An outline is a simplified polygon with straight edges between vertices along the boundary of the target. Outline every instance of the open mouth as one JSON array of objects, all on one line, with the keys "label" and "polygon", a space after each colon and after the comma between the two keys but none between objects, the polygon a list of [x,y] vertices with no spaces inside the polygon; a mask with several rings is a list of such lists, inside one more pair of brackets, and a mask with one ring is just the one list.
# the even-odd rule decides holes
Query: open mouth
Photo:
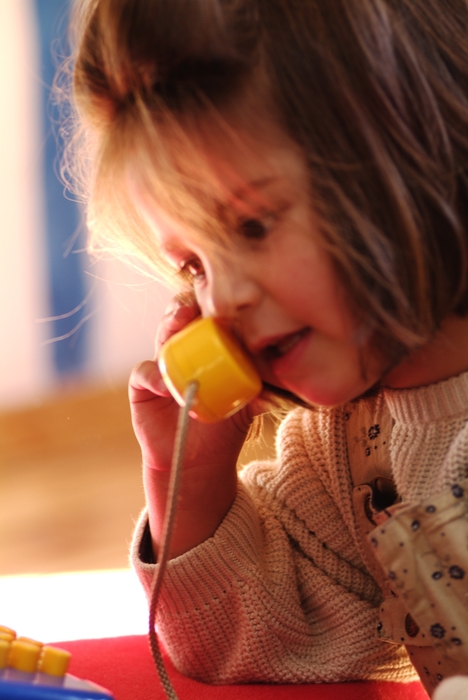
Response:
[{"label": "open mouth", "polygon": [[275,359],[283,356],[291,350],[310,332],[310,328],[306,328],[286,336],[276,343],[268,346],[264,351],[267,359]]}]

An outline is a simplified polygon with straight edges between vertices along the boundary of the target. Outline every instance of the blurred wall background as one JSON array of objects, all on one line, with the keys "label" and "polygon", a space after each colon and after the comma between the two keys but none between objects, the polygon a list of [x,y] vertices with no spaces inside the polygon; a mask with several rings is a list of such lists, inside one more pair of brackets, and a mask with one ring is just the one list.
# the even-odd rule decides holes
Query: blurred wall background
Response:
[{"label": "blurred wall background", "polygon": [[137,361],[152,356],[154,332],[170,293],[158,284],[137,275],[119,261],[90,261],[85,249],[85,233],[80,222],[82,214],[74,202],[69,201],[57,176],[58,156],[53,122],[57,120],[57,112],[50,100],[50,89],[56,61],[66,48],[66,31],[70,0],[0,0],[0,323],[0,411],[40,404],[45,398],[75,385],[97,384],[111,387],[125,382],[132,367]]},{"label": "blurred wall background", "polygon": [[[104,609],[114,623],[116,605],[109,596],[110,585],[94,600],[95,608],[91,609],[89,595],[83,595],[83,578],[79,575],[77,592],[72,591],[69,577],[39,585],[36,578],[18,581],[22,576],[121,569],[128,567],[128,549],[134,523],[144,503],[140,451],[132,431],[126,389],[129,373],[136,362],[152,356],[155,330],[172,293],[114,260],[89,260],[80,209],[67,196],[57,176],[59,161],[56,139],[58,112],[49,98],[56,62],[66,50],[65,39],[71,0],[0,0],[0,599],[10,601],[0,621],[18,630],[25,619],[24,633],[46,641],[116,633],[115,627],[101,620]],[[111,586],[133,620],[141,619],[131,606],[140,599],[122,589],[119,576]],[[266,444],[252,445],[241,458],[242,463],[265,455]],[[135,627],[123,628],[120,609],[117,634],[135,634]],[[63,615],[57,607],[57,588],[62,592]],[[66,600],[73,600],[74,624]],[[49,626],[63,621],[63,629]],[[274,444],[272,428],[268,446]],[[146,610],[141,620],[146,627]]]}]

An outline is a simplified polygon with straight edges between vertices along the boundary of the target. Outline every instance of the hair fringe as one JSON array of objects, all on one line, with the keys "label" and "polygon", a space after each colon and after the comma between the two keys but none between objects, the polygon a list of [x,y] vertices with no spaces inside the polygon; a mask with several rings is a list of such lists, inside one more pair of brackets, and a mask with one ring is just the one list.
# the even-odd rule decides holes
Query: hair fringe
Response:
[{"label": "hair fringe", "polygon": [[258,103],[268,107],[305,154],[310,172],[312,205],[318,217],[323,242],[350,291],[350,302],[363,319],[363,325],[377,335],[381,350],[391,357],[426,342],[448,313],[468,314],[468,5],[465,0],[343,0],[135,0],[83,0],[76,4],[73,26],[75,51],[65,66],[64,94],[71,95],[71,108],[63,127],[67,142],[62,171],[65,182],[87,206],[92,251],[124,252],[135,263],[175,283],[159,256],[153,237],[131,203],[123,185],[126,163],[138,154],[144,175],[143,184],[173,214],[182,211],[194,228],[216,239],[227,234],[203,198],[203,188],[184,173],[177,178],[168,133],[181,152],[195,158],[197,150],[186,134],[201,133],[201,125],[209,119],[230,139],[227,116],[246,105],[245,92],[259,90]]}]

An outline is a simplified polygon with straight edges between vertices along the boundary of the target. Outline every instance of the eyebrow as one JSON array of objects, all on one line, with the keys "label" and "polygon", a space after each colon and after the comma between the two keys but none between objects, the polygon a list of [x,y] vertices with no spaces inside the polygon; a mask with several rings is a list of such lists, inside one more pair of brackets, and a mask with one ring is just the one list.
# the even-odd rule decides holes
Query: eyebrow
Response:
[{"label": "eyebrow", "polygon": [[[256,193],[265,188],[273,182],[279,179],[279,176],[271,176],[260,178],[250,181],[228,194],[228,200],[239,200],[245,203],[248,203],[249,195],[251,192]],[[161,245],[160,249],[163,254],[169,256],[173,254],[177,255],[183,252],[182,248],[179,245],[168,242]]]},{"label": "eyebrow", "polygon": [[230,197],[235,199],[239,199],[243,201],[246,201],[250,192],[253,191],[257,191],[265,188],[279,177],[275,176],[269,176],[254,180],[238,188],[231,193]]}]

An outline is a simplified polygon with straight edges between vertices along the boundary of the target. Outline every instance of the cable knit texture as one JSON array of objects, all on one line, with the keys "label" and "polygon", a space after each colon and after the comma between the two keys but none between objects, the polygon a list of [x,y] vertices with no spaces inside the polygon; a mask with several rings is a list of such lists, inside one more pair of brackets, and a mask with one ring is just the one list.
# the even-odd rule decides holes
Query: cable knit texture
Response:
[{"label": "cable knit texture", "polygon": [[[347,407],[313,411],[297,409],[288,416],[279,432],[277,462],[253,462],[241,474],[237,498],[215,535],[191,551],[169,562],[158,611],[158,630],[176,666],[183,673],[211,683],[266,682],[294,683],[357,680],[414,681],[415,673],[404,647],[379,641],[376,635],[381,589],[365,564],[364,549],[353,508],[353,485],[348,463],[344,415]],[[468,477],[468,374],[434,386],[416,390],[384,393],[395,423],[390,440],[394,476],[402,498],[413,501],[444,489],[462,475]],[[132,562],[148,595],[156,567],[143,554],[148,544],[147,515],[143,513],[137,526],[132,547]]]},{"label": "cable knit texture", "polygon": [[391,447],[393,472],[398,491],[404,501],[417,501],[441,492],[453,484],[468,477],[468,372],[460,376],[435,385],[413,390],[387,391],[385,395],[386,401],[395,421],[392,433]]}]

